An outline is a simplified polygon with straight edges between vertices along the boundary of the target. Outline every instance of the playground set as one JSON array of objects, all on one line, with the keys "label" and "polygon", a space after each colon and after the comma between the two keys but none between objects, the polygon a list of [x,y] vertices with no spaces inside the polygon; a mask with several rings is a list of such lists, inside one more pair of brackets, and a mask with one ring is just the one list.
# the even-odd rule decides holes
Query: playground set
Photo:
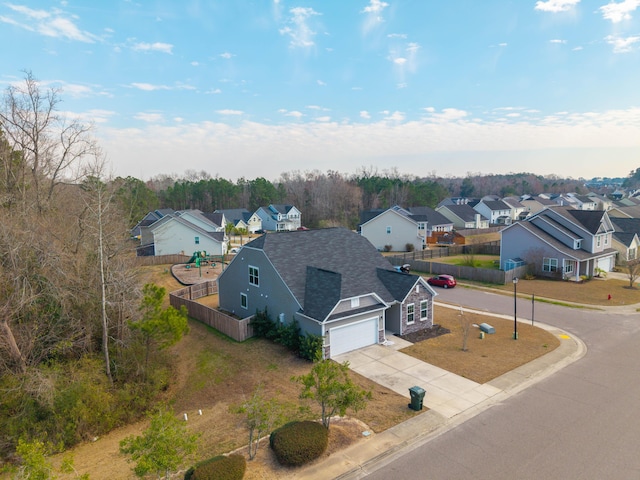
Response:
[{"label": "playground set", "polygon": [[199,268],[204,265],[209,265],[214,268],[217,264],[213,261],[217,258],[212,255],[208,255],[206,251],[195,251],[192,256],[186,263],[186,267],[187,269],[191,268],[191,264],[195,264],[195,267]]}]

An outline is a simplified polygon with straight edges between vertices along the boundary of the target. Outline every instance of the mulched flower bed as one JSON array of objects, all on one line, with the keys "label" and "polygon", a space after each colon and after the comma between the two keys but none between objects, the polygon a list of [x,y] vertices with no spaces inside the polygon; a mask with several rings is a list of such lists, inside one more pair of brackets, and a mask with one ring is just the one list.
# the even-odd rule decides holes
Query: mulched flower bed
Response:
[{"label": "mulched flower bed", "polygon": [[445,328],[438,324],[434,324],[431,328],[425,329],[412,333],[404,335],[399,336],[399,337],[412,343],[416,343],[443,335],[451,333],[449,329]]}]

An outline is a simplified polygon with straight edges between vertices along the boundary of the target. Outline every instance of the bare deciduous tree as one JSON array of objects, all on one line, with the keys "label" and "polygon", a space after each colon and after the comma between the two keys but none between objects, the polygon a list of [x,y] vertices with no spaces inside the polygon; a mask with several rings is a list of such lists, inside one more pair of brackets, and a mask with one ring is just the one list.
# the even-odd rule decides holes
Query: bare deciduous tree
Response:
[{"label": "bare deciduous tree", "polygon": [[95,143],[89,134],[91,128],[75,120],[69,121],[57,113],[57,107],[60,101],[59,90],[54,88],[44,91],[31,72],[26,71],[23,84],[8,86],[0,108],[0,129],[4,132],[6,139],[13,151],[20,154],[24,162],[25,171],[29,172],[28,188],[22,188],[23,198],[28,191],[33,194],[32,202],[39,213],[45,210],[52,197],[54,189],[64,181],[72,182],[77,180],[77,166],[82,159],[95,151]]}]

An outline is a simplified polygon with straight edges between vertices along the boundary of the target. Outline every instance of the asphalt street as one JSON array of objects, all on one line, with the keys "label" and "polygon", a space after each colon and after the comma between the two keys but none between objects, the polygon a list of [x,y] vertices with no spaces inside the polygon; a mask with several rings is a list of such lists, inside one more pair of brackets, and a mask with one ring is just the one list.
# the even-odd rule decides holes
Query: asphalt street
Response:
[{"label": "asphalt street", "polygon": [[[563,329],[581,338],[589,350],[583,358],[507,400],[492,407],[456,427],[417,447],[385,459],[367,478],[372,480],[393,478],[402,479],[542,479],[640,479],[640,365],[640,313],[629,310],[625,312],[571,308],[535,302],[534,319]],[[513,316],[514,297],[463,288],[439,291],[437,300],[481,310]],[[531,319],[531,299],[519,298],[517,305],[518,319]]]}]

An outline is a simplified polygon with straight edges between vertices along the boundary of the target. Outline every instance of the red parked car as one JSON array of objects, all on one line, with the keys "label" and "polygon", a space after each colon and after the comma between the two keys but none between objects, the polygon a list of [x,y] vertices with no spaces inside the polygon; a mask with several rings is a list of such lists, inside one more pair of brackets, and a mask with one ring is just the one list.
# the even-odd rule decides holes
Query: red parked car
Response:
[{"label": "red parked car", "polygon": [[431,286],[438,286],[442,287],[446,289],[448,288],[452,288],[456,286],[456,281],[454,277],[450,275],[440,275],[429,278],[427,281]]}]

